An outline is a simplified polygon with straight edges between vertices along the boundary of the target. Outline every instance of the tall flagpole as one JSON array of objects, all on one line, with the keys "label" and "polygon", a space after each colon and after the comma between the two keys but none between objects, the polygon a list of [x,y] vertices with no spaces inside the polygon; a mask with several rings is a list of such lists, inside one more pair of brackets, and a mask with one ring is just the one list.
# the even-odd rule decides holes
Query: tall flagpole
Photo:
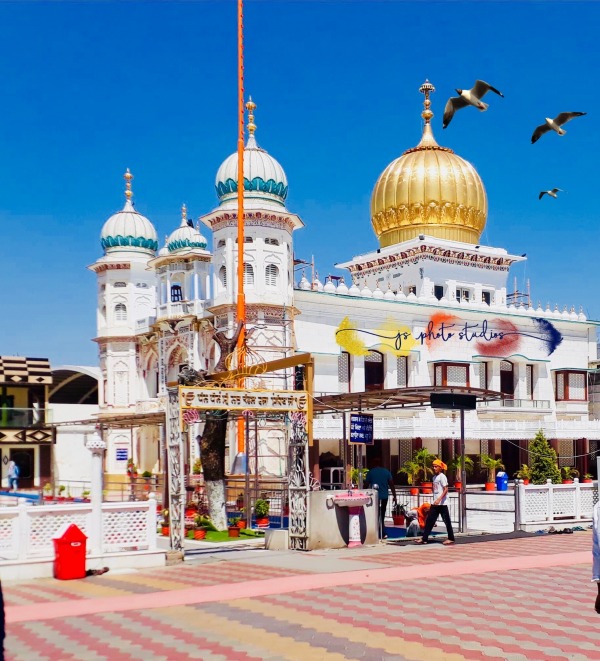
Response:
[{"label": "tall flagpole", "polygon": [[[244,97],[243,6],[243,0],[237,0],[238,51],[238,67],[237,74],[238,96],[238,179],[237,183],[238,205],[237,237],[238,249],[237,280],[237,305],[236,309],[238,322],[242,322],[244,325],[239,336],[237,347],[237,367],[241,370],[244,366],[244,354],[246,311],[245,306],[244,283],[244,114],[245,110]],[[244,452],[244,419],[242,415],[238,418],[237,433],[237,450],[239,454]],[[243,379],[238,385],[243,388]]]}]

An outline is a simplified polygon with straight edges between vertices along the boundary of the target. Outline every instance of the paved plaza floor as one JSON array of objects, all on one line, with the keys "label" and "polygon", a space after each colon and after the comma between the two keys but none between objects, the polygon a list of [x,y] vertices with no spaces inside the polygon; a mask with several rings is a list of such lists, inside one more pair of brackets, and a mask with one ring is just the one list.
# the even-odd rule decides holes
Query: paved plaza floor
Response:
[{"label": "paved plaza floor", "polygon": [[307,660],[340,661],[349,659],[426,661],[476,659],[544,660],[551,659],[600,659],[600,617],[593,609],[596,587],[591,583],[591,532],[463,543],[448,547],[436,543],[425,546],[383,544],[373,547],[304,553],[267,551],[247,544],[231,551],[200,545],[183,565],[150,570],[109,572],[105,575],[72,581],[41,580],[4,584],[7,613],[7,659],[12,661],[51,660],[103,661],[200,659],[207,660]]}]

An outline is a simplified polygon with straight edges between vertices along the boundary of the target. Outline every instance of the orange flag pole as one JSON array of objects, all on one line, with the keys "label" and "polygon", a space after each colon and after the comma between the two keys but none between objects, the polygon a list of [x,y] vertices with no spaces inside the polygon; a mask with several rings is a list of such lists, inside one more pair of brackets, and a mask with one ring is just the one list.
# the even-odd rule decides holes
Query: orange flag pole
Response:
[{"label": "orange flag pole", "polygon": [[[242,370],[245,363],[244,359],[245,329],[246,316],[244,286],[244,109],[244,73],[243,30],[243,0],[237,0],[238,54],[237,83],[238,87],[238,179],[237,185],[238,203],[238,220],[237,224],[238,246],[237,285],[237,305],[236,309],[238,322],[242,321],[244,325],[239,336],[237,347],[238,351],[237,367]],[[237,454],[245,452],[244,429],[244,419],[240,415],[237,426]],[[243,378],[238,384],[240,388],[244,386]]]}]

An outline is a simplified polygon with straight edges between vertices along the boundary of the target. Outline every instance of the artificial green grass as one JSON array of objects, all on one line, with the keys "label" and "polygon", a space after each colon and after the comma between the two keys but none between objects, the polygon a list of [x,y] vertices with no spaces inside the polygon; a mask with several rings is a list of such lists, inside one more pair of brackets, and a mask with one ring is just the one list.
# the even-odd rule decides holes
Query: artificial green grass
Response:
[{"label": "artificial green grass", "polygon": [[250,538],[263,537],[265,532],[256,530],[241,529],[239,538],[229,537],[228,531],[207,531],[206,537],[203,541],[220,543],[225,542],[235,542],[245,538]]}]

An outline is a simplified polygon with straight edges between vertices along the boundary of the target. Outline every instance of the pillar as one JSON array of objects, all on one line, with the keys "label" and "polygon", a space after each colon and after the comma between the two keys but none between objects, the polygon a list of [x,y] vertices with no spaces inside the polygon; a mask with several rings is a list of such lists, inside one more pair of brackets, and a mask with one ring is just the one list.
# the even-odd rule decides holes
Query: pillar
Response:
[{"label": "pillar", "polygon": [[86,440],[86,446],[92,455],[91,478],[91,487],[90,492],[92,513],[91,511],[90,528],[88,531],[89,537],[90,549],[93,554],[102,554],[103,546],[102,508],[103,492],[103,473],[104,453],[106,449],[106,444],[97,430]]}]

